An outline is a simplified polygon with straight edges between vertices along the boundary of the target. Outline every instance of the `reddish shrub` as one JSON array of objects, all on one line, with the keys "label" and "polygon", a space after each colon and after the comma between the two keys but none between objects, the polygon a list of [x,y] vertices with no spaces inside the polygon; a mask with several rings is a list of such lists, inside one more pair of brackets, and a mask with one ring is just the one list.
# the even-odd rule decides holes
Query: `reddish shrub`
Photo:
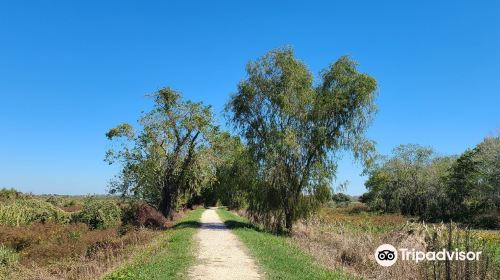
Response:
[{"label": "reddish shrub", "polygon": [[168,222],[166,218],[158,211],[154,208],[144,203],[136,205],[137,215],[137,221],[138,225],[150,228],[165,228],[168,226]]},{"label": "reddish shrub", "polygon": [[133,204],[124,216],[125,223],[130,223],[136,226],[157,229],[162,229],[166,228],[170,226],[168,220],[158,210],[143,202]]}]

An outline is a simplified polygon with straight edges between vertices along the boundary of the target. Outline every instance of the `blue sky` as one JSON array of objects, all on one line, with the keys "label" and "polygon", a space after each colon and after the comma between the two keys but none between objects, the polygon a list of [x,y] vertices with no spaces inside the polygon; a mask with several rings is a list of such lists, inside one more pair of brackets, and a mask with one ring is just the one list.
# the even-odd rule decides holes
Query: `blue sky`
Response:
[{"label": "blue sky", "polygon": [[[306,63],[315,74],[342,55],[347,54],[359,62],[361,71],[371,74],[379,81],[378,113],[368,135],[377,142],[378,152],[387,153],[399,143],[417,143],[431,146],[443,154],[456,154],[480,142],[486,135],[496,133],[500,125],[500,5],[498,1],[292,1],[81,1],[0,1],[0,187],[15,187],[23,191],[70,194],[105,193],[107,182],[118,170],[102,162],[109,144],[103,135],[108,129],[123,121],[135,122],[142,111],[149,109],[150,101],[143,96],[164,86],[170,86],[183,92],[186,98],[211,104],[223,124],[222,108],[239,81],[245,77],[244,64],[271,49],[286,45],[293,46],[298,57]],[[338,181],[351,181],[348,194],[361,194],[364,190],[360,167],[347,156],[340,163]]]}]

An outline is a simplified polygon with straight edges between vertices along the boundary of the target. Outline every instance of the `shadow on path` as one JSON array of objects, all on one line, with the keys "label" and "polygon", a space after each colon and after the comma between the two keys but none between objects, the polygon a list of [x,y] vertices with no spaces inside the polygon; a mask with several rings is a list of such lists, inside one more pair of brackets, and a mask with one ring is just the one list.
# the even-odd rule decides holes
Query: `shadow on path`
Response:
[{"label": "shadow on path", "polygon": [[200,228],[202,224],[200,222],[196,221],[186,221],[178,223],[172,227],[175,229],[192,228]]}]

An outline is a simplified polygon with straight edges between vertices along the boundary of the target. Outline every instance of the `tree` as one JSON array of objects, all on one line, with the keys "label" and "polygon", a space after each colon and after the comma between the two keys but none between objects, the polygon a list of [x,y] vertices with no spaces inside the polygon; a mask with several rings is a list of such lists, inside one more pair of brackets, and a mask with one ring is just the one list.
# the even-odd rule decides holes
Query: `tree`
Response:
[{"label": "tree", "polygon": [[332,195],[332,201],[336,203],[335,204],[339,205],[344,204],[348,205],[350,201],[351,203],[351,198],[347,195],[343,193],[334,193],[336,194]]},{"label": "tree", "polygon": [[407,145],[399,145],[393,151],[392,157],[386,158],[382,158],[380,162],[373,165],[369,172],[369,177],[365,184],[368,190],[367,194],[363,195],[363,199],[366,200],[372,209],[379,210],[386,212],[398,212],[406,215],[419,216],[426,220],[430,220],[443,219],[447,210],[446,183],[446,176],[449,168],[454,161],[454,157],[438,157],[434,151],[430,148],[412,144]]},{"label": "tree", "polygon": [[454,209],[448,215],[455,220],[478,226],[498,228],[500,224],[500,137],[489,137],[479,144],[473,149],[465,151],[452,166],[448,184],[448,195],[450,202],[450,209]]},{"label": "tree", "polygon": [[216,179],[210,187],[205,189],[208,196],[212,198],[211,205],[214,205],[217,201],[230,208],[234,209],[246,207],[247,197],[247,190],[252,188],[255,183],[256,174],[255,165],[248,153],[247,147],[243,144],[238,136],[232,136],[226,132],[222,132],[217,135],[213,142],[213,149],[218,161],[216,168]]},{"label": "tree", "polygon": [[142,129],[136,133],[130,124],[122,124],[109,130],[106,135],[108,139],[122,139],[117,149],[108,151],[106,159],[110,164],[117,160],[121,162],[123,168],[119,176],[111,185],[111,192],[116,192],[145,200],[159,208],[165,216],[171,216],[173,211],[181,204],[185,204],[192,195],[198,193],[201,187],[214,178],[214,174],[212,166],[213,156],[209,143],[209,138],[214,131],[213,118],[210,107],[196,102],[182,100],[179,93],[169,88],[164,88],[152,95],[154,99],[154,108],[139,119]]},{"label": "tree", "polygon": [[432,149],[415,145],[400,145],[394,151],[392,157],[383,160],[370,169],[368,179],[365,185],[369,191],[362,196],[372,209],[387,212],[398,212],[406,215],[417,216],[426,221],[447,221],[451,220],[474,226],[498,228],[500,223],[500,137],[489,137],[472,149],[467,150],[459,156],[438,157]]},{"label": "tree", "polygon": [[251,156],[256,165],[258,181],[249,200],[249,211],[254,216],[272,222],[277,230],[285,229],[290,232],[294,221],[310,212],[314,205],[324,199],[321,194],[329,193],[329,183],[335,174],[336,164],[336,157],[340,151],[351,150],[355,157],[369,164],[374,147],[373,143],[364,136],[366,130],[376,109],[374,104],[376,81],[371,77],[357,71],[356,64],[347,56],[342,57],[322,72],[319,83],[314,85],[312,75],[305,65],[294,57],[293,51],[289,48],[282,48],[268,53],[261,58],[247,65],[248,77],[239,84],[237,93],[233,95],[226,107],[231,114],[231,121],[244,137]]}]

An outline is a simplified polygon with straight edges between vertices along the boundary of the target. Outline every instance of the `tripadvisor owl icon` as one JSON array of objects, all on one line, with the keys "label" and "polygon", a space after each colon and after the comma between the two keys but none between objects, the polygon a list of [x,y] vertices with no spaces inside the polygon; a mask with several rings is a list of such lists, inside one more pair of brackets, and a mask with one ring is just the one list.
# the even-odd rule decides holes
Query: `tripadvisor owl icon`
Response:
[{"label": "tripadvisor owl icon", "polygon": [[392,266],[397,260],[397,251],[395,247],[389,244],[382,244],[376,249],[375,254],[375,258],[378,264],[385,267]]}]

